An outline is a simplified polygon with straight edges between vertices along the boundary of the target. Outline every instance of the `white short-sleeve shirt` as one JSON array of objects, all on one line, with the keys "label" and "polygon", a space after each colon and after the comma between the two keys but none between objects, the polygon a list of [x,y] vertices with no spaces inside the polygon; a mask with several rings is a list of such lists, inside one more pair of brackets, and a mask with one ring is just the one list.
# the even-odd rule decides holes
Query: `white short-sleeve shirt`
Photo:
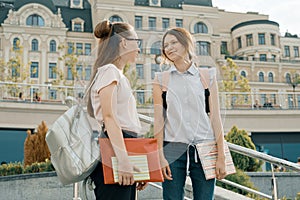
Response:
[{"label": "white short-sleeve shirt", "polygon": [[99,68],[98,69],[98,76],[95,81],[91,89],[91,99],[92,105],[94,109],[94,115],[99,124],[103,123],[102,109],[99,95],[99,91],[103,88],[109,85],[113,82],[117,82],[117,106],[115,115],[119,124],[121,129],[136,132],[139,136],[141,133],[141,125],[138,116],[135,97],[133,95],[128,79],[124,75],[121,70],[118,69],[114,64],[108,64]]}]

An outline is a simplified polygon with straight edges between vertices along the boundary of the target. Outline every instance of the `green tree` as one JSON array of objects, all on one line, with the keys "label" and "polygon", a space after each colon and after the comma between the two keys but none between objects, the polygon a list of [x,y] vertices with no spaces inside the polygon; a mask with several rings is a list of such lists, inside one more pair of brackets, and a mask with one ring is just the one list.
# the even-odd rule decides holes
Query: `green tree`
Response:
[{"label": "green tree", "polygon": [[5,66],[6,66],[4,61],[1,57],[0,60],[0,81],[5,81]]},{"label": "green tree", "polygon": [[[2,81],[14,83],[25,83],[29,82],[29,67],[31,63],[24,64],[23,59],[23,46],[21,46],[20,42],[18,39],[15,45],[15,46],[11,48],[10,53],[12,55],[7,63],[6,63],[2,60],[1,62],[0,60],[1,79]],[[9,93],[13,96],[17,96],[18,94],[22,89],[13,84],[7,84],[6,86],[8,93]],[[37,71],[33,71],[30,73],[37,73]]]},{"label": "green tree", "polygon": [[[256,148],[254,144],[249,136],[245,130],[240,130],[235,126],[233,126],[230,131],[225,137],[226,141],[235,144],[251,149],[256,150]],[[251,171],[251,172],[260,170],[261,168],[262,162],[257,159],[253,158],[233,152],[231,152],[232,157],[236,168],[240,169],[244,171]]]},{"label": "green tree", "polygon": [[[79,54],[82,52],[76,52],[75,50],[74,43],[72,46],[72,50],[70,51],[68,51],[70,47],[71,46],[59,45],[58,49],[62,51],[67,52],[65,54],[60,57],[59,56],[59,61],[63,61],[64,63],[65,68],[64,70],[58,69],[56,67],[55,71],[58,75],[56,80],[59,84],[62,80],[63,82],[63,84],[69,86],[74,86],[75,82],[76,81],[80,79],[81,79],[78,68],[77,69]],[[71,74],[72,77],[68,77],[69,78],[67,81],[67,78],[64,74],[66,73],[63,73],[67,71],[70,70]]]},{"label": "green tree", "polygon": [[130,85],[133,91],[134,90],[140,90],[144,89],[144,85],[143,84],[139,84],[138,81],[138,77],[136,75],[136,70],[131,70],[131,66],[128,64],[127,63],[123,69],[123,74],[126,76],[130,83]]},{"label": "green tree", "polygon": [[225,65],[221,67],[222,73],[222,84],[220,88],[221,91],[228,92],[240,91],[241,92],[250,92],[251,90],[248,79],[243,76],[241,76],[238,72],[240,68],[239,67],[231,58],[227,58],[226,61],[226,65]]},{"label": "green tree", "polygon": [[[239,74],[238,72],[240,68],[239,67],[231,58],[227,58],[226,63],[227,64],[221,67],[222,75],[222,82],[220,86],[220,91],[227,92],[250,92],[251,90],[248,79],[245,77]],[[240,94],[227,94],[227,100],[226,105],[227,107],[235,104],[240,104],[249,103],[250,98],[246,95]]]}]

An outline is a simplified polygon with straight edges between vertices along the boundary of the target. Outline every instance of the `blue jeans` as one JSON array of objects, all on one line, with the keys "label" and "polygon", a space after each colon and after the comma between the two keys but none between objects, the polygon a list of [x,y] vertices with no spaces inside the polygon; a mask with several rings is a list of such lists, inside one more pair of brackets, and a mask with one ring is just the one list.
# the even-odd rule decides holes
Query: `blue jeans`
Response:
[{"label": "blue jeans", "polygon": [[184,200],[184,192],[185,184],[187,173],[187,147],[189,152],[189,175],[192,181],[193,195],[193,200],[213,200],[214,198],[215,179],[206,180],[204,174],[201,164],[199,159],[195,160],[195,153],[198,157],[195,147],[193,146],[188,147],[186,144],[170,142],[164,142],[164,152],[165,156],[169,163],[173,179],[174,180],[166,180],[162,183],[163,189],[163,200]]}]

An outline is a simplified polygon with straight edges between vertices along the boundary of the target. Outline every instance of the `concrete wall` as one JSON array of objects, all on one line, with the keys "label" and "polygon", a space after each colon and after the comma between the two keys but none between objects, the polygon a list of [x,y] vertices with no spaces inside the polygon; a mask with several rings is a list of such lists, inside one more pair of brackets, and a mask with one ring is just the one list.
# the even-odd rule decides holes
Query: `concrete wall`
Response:
[{"label": "concrete wall", "polygon": [[[294,199],[297,195],[297,193],[300,193],[300,173],[292,172],[276,172],[275,174],[277,185],[278,192],[277,193],[279,198],[285,197]],[[272,195],[272,174],[269,172],[248,172],[247,174],[249,175],[251,180],[254,184],[259,190],[259,191],[269,195]]]}]

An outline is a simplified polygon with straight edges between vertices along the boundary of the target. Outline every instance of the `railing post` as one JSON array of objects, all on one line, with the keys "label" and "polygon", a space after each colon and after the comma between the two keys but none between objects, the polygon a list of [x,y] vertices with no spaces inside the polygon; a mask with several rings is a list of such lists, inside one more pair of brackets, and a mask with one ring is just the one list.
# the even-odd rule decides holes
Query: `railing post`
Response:
[{"label": "railing post", "polygon": [[73,200],[81,200],[81,198],[79,196],[79,186],[77,182],[73,184]]},{"label": "railing post", "polygon": [[271,181],[272,185],[271,183],[272,187],[272,194],[273,200],[278,200],[277,193],[277,188],[276,177],[275,177],[273,164],[271,162],[272,177],[272,183]]}]

